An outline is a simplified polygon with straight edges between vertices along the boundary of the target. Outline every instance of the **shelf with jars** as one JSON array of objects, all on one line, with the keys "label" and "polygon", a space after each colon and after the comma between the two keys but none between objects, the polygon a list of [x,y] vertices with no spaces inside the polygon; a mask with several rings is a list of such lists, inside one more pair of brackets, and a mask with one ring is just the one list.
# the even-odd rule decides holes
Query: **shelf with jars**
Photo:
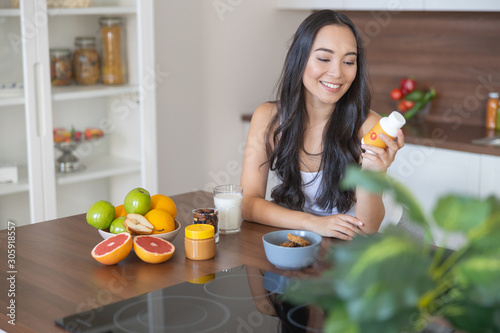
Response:
[{"label": "shelf with jars", "polygon": [[[150,69],[154,70],[153,23],[153,2],[146,0],[93,0],[88,8],[46,8],[42,2],[26,2],[21,10],[0,5],[0,43],[6,52],[0,55],[0,76],[10,82],[27,82],[20,94],[0,96],[0,113],[3,119],[13,119],[14,128],[7,134],[0,131],[0,163],[14,164],[18,166],[18,183],[0,183],[0,230],[10,218],[20,225],[85,212],[99,192],[99,197],[111,201],[121,201],[131,186],[143,186],[155,192],[157,187],[156,124],[156,102],[154,75]],[[78,84],[73,73],[75,44],[79,37],[94,37],[100,61],[106,46],[103,38],[104,30],[116,23],[121,23],[119,40],[123,47],[122,78],[114,81],[103,80],[105,70],[116,69],[113,63],[107,63],[107,68],[99,66],[98,80],[89,84]],[[54,143],[53,130],[60,127],[71,128],[95,127],[104,130],[103,139],[89,150],[83,144],[74,151],[85,167],[69,172],[58,172],[56,160],[62,155]],[[51,56],[59,57],[56,81],[51,76]],[[30,22],[35,22],[36,35],[29,31]],[[8,141],[16,142],[14,153],[9,146]],[[132,127],[135,135],[129,135]],[[115,34],[118,29],[110,28]]]}]

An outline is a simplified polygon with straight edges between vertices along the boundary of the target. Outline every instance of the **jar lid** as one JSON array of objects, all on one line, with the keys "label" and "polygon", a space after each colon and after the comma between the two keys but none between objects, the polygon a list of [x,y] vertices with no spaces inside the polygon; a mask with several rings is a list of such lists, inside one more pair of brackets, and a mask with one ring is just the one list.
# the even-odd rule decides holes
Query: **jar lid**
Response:
[{"label": "jar lid", "polygon": [[99,20],[100,25],[109,26],[117,25],[121,25],[123,20],[122,19],[121,17],[101,17]]},{"label": "jar lid", "polygon": [[189,282],[193,284],[204,284],[209,282],[215,279],[215,274],[211,274],[209,275],[192,279],[187,282]]},{"label": "jar lid", "polygon": [[87,46],[95,46],[96,41],[95,37],[87,36],[85,37],[76,37],[75,40],[75,45],[84,47]]},{"label": "jar lid", "polygon": [[204,224],[193,224],[185,227],[185,237],[192,239],[206,239],[210,238],[214,236],[214,228],[212,225]]},{"label": "jar lid", "polygon": [[49,54],[50,52],[50,55],[58,57],[59,56],[66,56],[71,54],[71,50],[66,48],[51,48]]},{"label": "jar lid", "polygon": [[490,92],[489,95],[490,98],[499,98],[499,93],[497,92]]}]

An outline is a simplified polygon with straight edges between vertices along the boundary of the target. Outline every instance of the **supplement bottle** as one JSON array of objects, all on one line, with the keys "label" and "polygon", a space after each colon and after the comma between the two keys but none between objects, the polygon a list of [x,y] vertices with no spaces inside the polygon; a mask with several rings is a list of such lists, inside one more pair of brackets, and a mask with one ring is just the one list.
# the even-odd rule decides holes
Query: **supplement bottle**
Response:
[{"label": "supplement bottle", "polygon": [[[405,118],[397,111],[393,111],[388,117],[381,118],[379,122],[362,138],[361,143],[376,146],[382,148],[386,148],[387,146],[379,137],[379,133],[383,133],[393,139],[396,139],[398,129],[400,129],[406,122]],[[371,151],[367,150],[367,152],[372,153]]]},{"label": "supplement bottle", "polygon": [[486,120],[486,128],[489,129],[494,129],[496,128],[497,118],[497,114],[499,106],[499,93],[497,92],[490,92],[489,94],[489,98],[487,103]]},{"label": "supplement bottle", "polygon": [[212,225],[204,224],[193,224],[185,227],[185,239],[184,243],[185,247],[185,254],[186,258],[193,260],[205,260],[213,258],[215,255],[216,247],[214,235],[214,228]]}]

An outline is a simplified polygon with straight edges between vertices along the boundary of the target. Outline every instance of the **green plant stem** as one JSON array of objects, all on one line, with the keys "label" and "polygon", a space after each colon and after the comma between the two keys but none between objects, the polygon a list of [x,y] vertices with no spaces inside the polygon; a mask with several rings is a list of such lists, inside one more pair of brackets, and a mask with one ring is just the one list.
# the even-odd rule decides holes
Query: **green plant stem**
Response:
[{"label": "green plant stem", "polygon": [[433,277],[436,272],[437,268],[442,259],[445,249],[444,247],[438,247],[433,257],[433,259],[429,268],[429,274]]},{"label": "green plant stem", "polygon": [[421,298],[418,304],[419,304],[419,308],[421,308],[425,313],[430,315],[432,311],[429,311],[429,306],[432,302],[434,300],[441,295],[450,288],[447,280],[444,280],[440,282],[437,287],[425,293]]},{"label": "green plant stem", "polygon": [[443,263],[440,267],[438,267],[432,276],[433,280],[437,280],[443,276],[460,258],[463,254],[467,251],[468,245],[466,245],[458,250],[453,252]]}]

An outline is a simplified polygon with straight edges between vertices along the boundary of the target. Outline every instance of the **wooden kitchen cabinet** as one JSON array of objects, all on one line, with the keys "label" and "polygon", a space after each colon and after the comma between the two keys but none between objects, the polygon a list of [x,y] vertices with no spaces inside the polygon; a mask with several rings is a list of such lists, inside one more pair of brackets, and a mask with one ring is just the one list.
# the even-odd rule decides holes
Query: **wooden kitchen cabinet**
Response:
[{"label": "wooden kitchen cabinet", "polygon": [[[44,0],[22,0],[21,9],[0,7],[0,36],[2,48],[0,55],[0,75],[2,82],[23,82],[25,91],[8,96],[0,94],[0,163],[16,164],[19,168],[19,183],[0,184],[0,228],[5,228],[9,218],[21,225],[85,212],[92,203],[102,199],[119,205],[131,187],[143,186],[153,193],[157,192],[156,93],[156,69],[154,57],[153,0],[94,0],[89,8],[47,8]],[[99,26],[98,19],[104,16],[121,17],[124,21],[127,51],[127,68],[128,80],[126,84],[112,86],[99,84],[86,86],[76,85],[53,87],[50,82],[49,48],[73,48],[74,40],[76,36],[97,36]],[[61,153],[54,149],[52,131],[56,127],[72,128],[100,127],[104,130],[104,138],[89,145],[83,145],[76,151],[86,169],[75,173],[61,174],[55,172],[55,160]]]},{"label": "wooden kitchen cabinet", "polygon": [[493,0],[463,1],[445,0],[404,0],[400,1],[386,0],[378,1],[370,0],[351,1],[347,0],[277,0],[277,7],[280,9],[290,9],[313,10],[327,9],[338,10],[358,10],[367,11],[371,10],[390,11],[500,11],[500,2]]}]

